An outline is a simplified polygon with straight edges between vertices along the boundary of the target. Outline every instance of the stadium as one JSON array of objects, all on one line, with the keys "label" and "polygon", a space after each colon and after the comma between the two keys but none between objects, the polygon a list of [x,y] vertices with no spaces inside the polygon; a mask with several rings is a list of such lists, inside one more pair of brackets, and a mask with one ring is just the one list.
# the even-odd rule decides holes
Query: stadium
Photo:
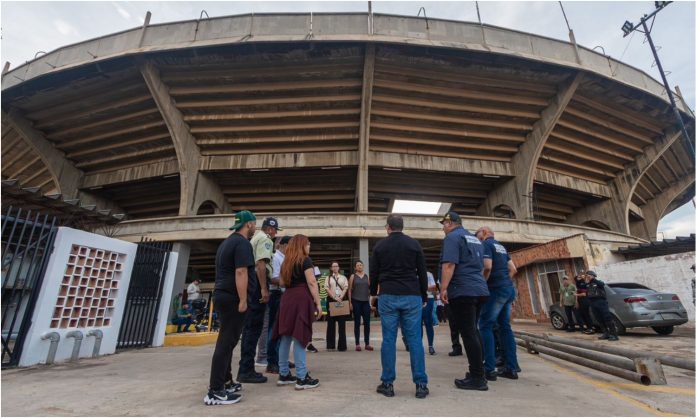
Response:
[{"label": "stadium", "polygon": [[[121,222],[92,227],[100,233],[135,242],[143,238],[172,242],[179,255],[178,284],[187,276],[209,281],[213,278],[216,245],[228,235],[233,213],[243,209],[277,217],[286,234],[304,233],[312,239],[312,256],[323,269],[330,260],[367,260],[371,246],[385,235],[384,222],[397,200],[441,202],[440,214],[450,208],[461,214],[468,229],[491,225],[498,240],[514,250],[582,233],[588,240],[618,247],[655,240],[659,219],[694,197],[694,156],[681,136],[663,86],[642,71],[579,45],[488,25],[442,20],[366,13],[302,14],[253,14],[149,25],[66,46],[13,69],[5,68],[2,80],[2,157],[3,205],[30,195],[33,207],[60,212],[66,208]],[[442,233],[437,214],[405,216],[406,232],[421,241],[432,269],[436,267]],[[679,98],[677,103],[693,139],[694,116]]]}]

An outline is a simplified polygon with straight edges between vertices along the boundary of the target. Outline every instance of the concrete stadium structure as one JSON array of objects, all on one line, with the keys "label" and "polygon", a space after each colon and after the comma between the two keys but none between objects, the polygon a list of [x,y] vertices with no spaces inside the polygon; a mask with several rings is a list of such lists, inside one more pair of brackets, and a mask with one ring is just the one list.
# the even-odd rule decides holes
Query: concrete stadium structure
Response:
[{"label": "concrete stadium structure", "polygon": [[[671,112],[663,86],[642,71],[575,44],[491,26],[452,21],[376,14],[302,14],[245,15],[150,25],[61,48],[2,74],[2,177],[48,194],[57,194],[127,216],[111,234],[135,242],[142,236],[176,242],[182,276],[188,267],[205,280],[212,278],[216,244],[229,233],[230,213],[243,209],[277,216],[286,232],[310,235],[316,260],[366,258],[371,244],[384,235],[384,219],[396,199],[443,201],[464,216],[467,228],[490,224],[502,241],[516,248],[582,233],[592,240],[625,245],[655,238],[658,220],[694,196],[694,162]],[[435,262],[442,233],[436,216],[408,216],[407,231],[423,241],[430,262]],[[693,139],[694,117],[683,102],[678,103]]]}]

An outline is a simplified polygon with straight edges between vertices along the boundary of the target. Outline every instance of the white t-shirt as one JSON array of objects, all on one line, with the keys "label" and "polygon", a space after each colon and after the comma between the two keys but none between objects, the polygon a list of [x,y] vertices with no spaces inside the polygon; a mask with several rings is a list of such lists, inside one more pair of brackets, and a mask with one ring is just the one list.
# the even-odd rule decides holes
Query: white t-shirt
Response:
[{"label": "white t-shirt", "polygon": [[199,299],[200,295],[199,293],[200,291],[199,286],[192,282],[187,288],[188,300],[195,300]]},{"label": "white t-shirt", "polygon": [[[428,287],[435,286],[436,284],[434,277],[431,272],[427,272],[428,282]],[[428,298],[434,298],[434,296],[433,292],[429,291],[427,292]]]},{"label": "white t-shirt", "polygon": [[[272,262],[272,274],[271,276],[273,279],[280,278],[280,273],[282,264],[284,260],[285,256],[280,250],[276,250],[273,255]],[[284,290],[283,286],[271,284],[269,286],[270,290]]]},{"label": "white t-shirt", "polygon": [[[341,299],[343,295],[347,293],[348,289],[348,279],[344,275],[338,274],[336,281],[333,275],[330,275],[326,280],[326,282],[330,288],[336,296],[338,300],[345,300]],[[335,284],[338,283],[338,286]]]}]

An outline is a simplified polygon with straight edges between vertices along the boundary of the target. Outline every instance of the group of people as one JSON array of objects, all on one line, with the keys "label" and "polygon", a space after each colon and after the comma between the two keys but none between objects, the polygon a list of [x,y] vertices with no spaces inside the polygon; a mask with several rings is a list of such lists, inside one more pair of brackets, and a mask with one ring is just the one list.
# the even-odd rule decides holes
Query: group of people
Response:
[{"label": "group of people", "polygon": [[[369,276],[364,270],[364,264],[359,260],[349,278],[341,274],[339,264],[334,262],[324,284],[328,299],[327,350],[347,351],[345,324],[349,316],[344,312],[346,302],[354,315],[356,351],[361,351],[360,332],[362,327],[365,351],[371,351],[369,327],[370,314],[376,305],[382,327],[381,363],[382,372],[377,392],[389,397],[394,396],[397,330],[399,326],[409,354],[416,398],[426,398],[429,392],[422,340],[424,323],[430,354],[434,354],[432,325],[436,295],[446,307],[450,325],[462,339],[470,369],[464,378],[453,380],[457,389],[488,390],[488,382],[501,377],[516,379],[519,371],[514,337],[510,325],[510,313],[515,291],[510,277],[517,272],[504,247],[494,239],[494,232],[488,227],[480,228],[475,235],[465,229],[458,214],[450,211],[440,220],[445,234],[440,261],[439,284],[427,270],[422,247],[416,240],[403,233],[404,223],[400,215],[389,215],[385,226],[387,237],[376,244],[370,259]],[[216,257],[216,277],[213,297],[220,322],[220,330],[212,359],[209,388],[203,402],[208,405],[232,404],[240,401],[241,383],[264,383],[268,378],[254,370],[254,358],[261,335],[265,335],[266,372],[279,374],[277,385],[294,385],[297,390],[316,388],[320,382],[308,374],[306,354],[312,338],[312,323],[323,315],[318,280],[320,273],[310,257],[311,243],[304,234],[281,238],[275,251],[273,241],[280,229],[277,219],[270,217],[264,220],[260,231],[256,231],[256,216],[248,210],[236,213],[232,234],[219,245]],[[231,377],[232,353],[241,336],[241,357],[236,381]],[[501,369],[497,370],[495,328],[504,359]],[[294,364],[288,360],[293,349]]]},{"label": "group of people", "polygon": [[567,318],[566,331],[575,332],[575,322],[577,322],[581,331],[586,334],[595,334],[591,312],[592,311],[600,326],[602,334],[598,339],[613,341],[619,341],[617,326],[609,309],[604,283],[597,279],[597,275],[594,271],[590,270],[575,277],[573,284],[568,277],[564,275],[560,289],[560,298]]}]

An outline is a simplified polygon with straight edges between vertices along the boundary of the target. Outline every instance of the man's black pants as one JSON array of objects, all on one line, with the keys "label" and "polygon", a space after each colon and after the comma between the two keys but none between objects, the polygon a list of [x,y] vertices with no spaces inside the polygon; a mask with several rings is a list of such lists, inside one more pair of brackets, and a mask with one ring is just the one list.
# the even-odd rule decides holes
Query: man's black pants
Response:
[{"label": "man's black pants", "polygon": [[450,308],[456,320],[459,331],[461,333],[469,365],[469,371],[472,378],[484,378],[483,353],[483,346],[481,337],[478,330],[478,325],[480,312],[488,297],[465,297],[458,297],[449,301]]},{"label": "man's black pants", "polygon": [[[579,298],[579,306],[580,316],[581,316],[586,328],[589,330],[593,330],[593,322],[592,318],[590,314],[590,309],[591,305],[590,300],[586,297],[582,297],[584,298]],[[598,318],[598,322],[602,320]]]},{"label": "man's black pants", "polygon": [[453,351],[462,351],[462,346],[459,341],[460,334],[456,318],[449,304],[445,305],[445,312],[447,316],[449,328],[450,328],[451,340]]},{"label": "man's black pants", "polygon": [[259,298],[254,297],[248,303],[248,311],[243,330],[241,346],[241,358],[239,364],[238,379],[240,375],[249,375],[255,373],[255,358],[258,342],[263,329],[263,324],[266,306],[258,301]]},{"label": "man's black pants", "polygon": [[[575,323],[573,317],[574,310],[574,306],[565,306],[564,304],[564,308],[567,320],[566,328],[569,329],[574,329],[575,327]],[[580,321],[577,322],[581,322],[581,319]]]},{"label": "man's black pants", "polygon": [[609,309],[608,303],[606,299],[592,299],[591,302],[591,307],[593,312],[601,327],[603,332],[606,334],[616,335],[617,334],[616,330],[614,326],[613,319],[612,315]]},{"label": "man's black pants", "polygon": [[239,300],[230,293],[215,290],[214,297],[215,310],[217,311],[220,322],[220,328],[212,360],[209,386],[211,390],[222,390],[226,381],[231,380],[230,367],[233,351],[239,340],[245,321],[246,313],[240,313],[238,310]]}]

